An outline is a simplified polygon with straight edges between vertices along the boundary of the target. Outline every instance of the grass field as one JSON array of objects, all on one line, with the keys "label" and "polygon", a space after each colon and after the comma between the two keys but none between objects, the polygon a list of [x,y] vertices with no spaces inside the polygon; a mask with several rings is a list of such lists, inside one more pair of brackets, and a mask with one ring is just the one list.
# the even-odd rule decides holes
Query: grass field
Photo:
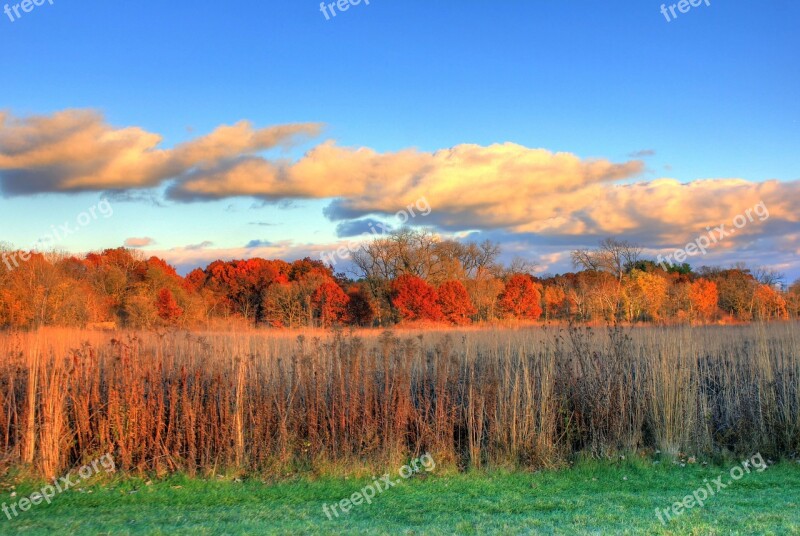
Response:
[{"label": "grass field", "polygon": [[[252,479],[207,481],[179,476],[156,482],[128,478],[115,482],[92,483],[81,489],[75,488],[55,497],[50,505],[38,505],[10,521],[2,517],[0,533],[53,534],[536,534],[800,534],[800,465],[784,461],[761,472],[752,471],[706,500],[704,507],[697,506],[663,526],[655,516],[655,509],[667,507],[720,475],[726,475],[735,462],[715,466],[675,465],[668,461],[627,460],[616,463],[587,462],[568,470],[530,473],[479,472],[415,476],[378,495],[370,504],[361,504],[342,517],[329,520],[323,512],[322,505],[338,502],[372,481],[340,478],[290,480],[274,484]],[[18,500],[36,490],[32,484],[16,485],[17,498],[11,500],[7,488],[1,495],[3,501]]]}]

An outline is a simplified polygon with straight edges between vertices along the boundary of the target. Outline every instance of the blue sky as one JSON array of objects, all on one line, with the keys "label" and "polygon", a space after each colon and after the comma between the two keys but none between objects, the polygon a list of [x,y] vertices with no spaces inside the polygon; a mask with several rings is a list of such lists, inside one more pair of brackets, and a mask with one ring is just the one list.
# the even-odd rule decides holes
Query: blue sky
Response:
[{"label": "blue sky", "polygon": [[[659,190],[657,198],[676,201],[672,211],[645,222],[642,213],[606,226],[577,201],[592,192],[575,192],[563,200],[548,194],[546,203],[566,206],[563,225],[528,224],[538,213],[513,207],[515,218],[502,221],[486,212],[508,210],[505,198],[493,195],[498,183],[486,179],[486,207],[460,210],[456,202],[463,189],[481,189],[481,176],[459,185],[460,168],[428,178],[434,218],[425,222],[453,232],[481,231],[507,245],[507,251],[539,260],[548,272],[568,270],[564,252],[611,234],[634,238],[659,252],[695,238],[708,222],[726,222],[767,194],[772,195],[771,219],[707,258],[689,260],[696,265],[748,261],[772,264],[789,274],[800,276],[795,260],[800,242],[796,205],[800,172],[800,65],[799,5],[787,0],[760,3],[711,0],[668,22],[660,12],[661,2],[397,2],[370,0],[326,20],[314,1],[258,2],[127,3],[53,0],[12,22],[0,13],[0,46],[2,53],[0,108],[17,122],[77,109],[94,111],[110,129],[138,128],[161,137],[158,148],[166,150],[246,119],[258,130],[279,125],[322,123],[322,132],[285,148],[268,148],[256,154],[266,161],[302,161],[304,153],[331,139],[340,148],[367,148],[378,156],[367,167],[395,169],[386,155],[413,148],[429,168],[428,154],[463,146],[489,148],[502,143],[574,155],[579,161],[642,162],[641,167],[609,179],[580,179],[609,188],[670,178],[683,185],[696,181],[746,181],[750,186],[700,183],[692,192]],[[113,190],[114,217],[89,225],[59,245],[70,252],[117,246],[133,236],[153,239],[143,251],[158,253],[184,268],[223,256],[311,254],[338,241],[336,226],[322,211],[339,196],[362,208],[360,217],[392,214],[387,198],[394,194],[398,209],[426,192],[409,186],[373,195],[372,185],[351,198],[333,188],[331,197],[271,193],[243,197],[238,187],[209,201],[163,199],[169,179],[147,188],[51,188],[20,195],[5,188],[0,203],[1,240],[24,247],[54,225],[70,220]],[[647,199],[644,189],[619,201],[614,191],[597,201],[618,200],[606,210],[618,215]],[[520,193],[541,192],[526,169],[511,177],[503,166],[503,180],[528,185]],[[30,161],[10,158],[0,169],[2,181]],[[370,184],[394,180],[390,172],[354,174]],[[271,243],[274,249],[245,248],[253,239]],[[24,130],[9,133],[0,153],[12,154],[11,138]],[[333,177],[330,184],[346,184],[348,178]],[[560,178],[548,186],[561,193]],[[39,161],[25,176],[44,169]],[[52,142],[38,132],[35,143]],[[185,247],[210,241],[203,249]],[[312,178],[324,184],[327,175]]]}]

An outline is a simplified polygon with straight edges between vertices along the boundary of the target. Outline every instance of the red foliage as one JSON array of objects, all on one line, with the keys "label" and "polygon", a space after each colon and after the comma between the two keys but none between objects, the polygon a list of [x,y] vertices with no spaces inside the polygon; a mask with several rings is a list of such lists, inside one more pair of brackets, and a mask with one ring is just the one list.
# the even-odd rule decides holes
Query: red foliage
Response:
[{"label": "red foliage", "polygon": [[156,307],[160,318],[168,323],[173,324],[182,316],[183,312],[182,308],[179,307],[171,290],[167,288],[162,288],[159,292],[156,301]]},{"label": "red foliage", "polygon": [[206,274],[201,268],[197,268],[188,273],[184,281],[184,287],[187,291],[192,292],[197,292],[204,286],[206,279]]},{"label": "red foliage", "polygon": [[321,284],[314,292],[311,300],[315,315],[319,318],[322,326],[325,327],[345,322],[347,318],[347,306],[350,299],[348,295],[344,292],[338,284],[331,280],[328,280]]},{"label": "red foliage", "polygon": [[294,261],[289,268],[288,274],[290,281],[303,281],[316,275],[331,279],[335,276],[330,269],[320,260],[315,260],[307,257],[301,260]]},{"label": "red foliage", "polygon": [[162,271],[163,273],[177,281],[180,280],[180,276],[176,272],[175,268],[163,260],[157,257],[153,256],[148,259],[147,262],[148,267],[155,268]]},{"label": "red foliage", "polygon": [[422,320],[433,321],[443,320],[442,312],[437,302],[437,290],[420,278],[412,275],[401,275],[393,281],[391,286],[392,294],[392,303],[399,313],[403,320],[412,321]]},{"label": "red foliage", "polygon": [[511,277],[506,284],[503,292],[500,297],[500,305],[507,315],[511,316],[518,319],[529,319],[536,320],[542,315],[541,300],[541,293],[529,275],[518,274]]},{"label": "red foliage", "polygon": [[282,261],[273,261],[257,258],[247,260],[215,261],[205,269],[206,279],[205,285],[213,291],[224,296],[230,308],[235,312],[247,319],[255,319],[258,315],[261,305],[264,290],[273,284],[281,284],[288,283],[288,274],[289,265]]},{"label": "red foliage", "polygon": [[476,314],[476,310],[471,301],[464,285],[459,281],[448,281],[439,286],[438,293],[438,303],[445,319],[456,325],[462,325],[470,322],[470,317]]}]

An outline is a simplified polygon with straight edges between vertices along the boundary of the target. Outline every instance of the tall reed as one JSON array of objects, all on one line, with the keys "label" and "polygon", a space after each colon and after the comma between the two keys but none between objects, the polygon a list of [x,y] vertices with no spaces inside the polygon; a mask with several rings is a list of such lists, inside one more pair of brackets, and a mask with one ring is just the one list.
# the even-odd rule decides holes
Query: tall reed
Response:
[{"label": "tall reed", "polygon": [[309,332],[299,336],[273,332],[213,333],[103,333],[62,330],[0,334],[0,459],[4,465],[26,465],[48,477],[100,453],[113,452],[119,468],[132,472],[208,474],[228,469],[273,474],[294,470],[317,471],[360,464],[388,465],[427,451],[453,466],[547,467],[562,464],[578,451],[599,457],[640,449],[658,449],[674,453],[752,453],[777,456],[796,453],[800,442],[800,340],[795,323],[735,327],[607,329],[599,328],[542,328],[408,332]]}]

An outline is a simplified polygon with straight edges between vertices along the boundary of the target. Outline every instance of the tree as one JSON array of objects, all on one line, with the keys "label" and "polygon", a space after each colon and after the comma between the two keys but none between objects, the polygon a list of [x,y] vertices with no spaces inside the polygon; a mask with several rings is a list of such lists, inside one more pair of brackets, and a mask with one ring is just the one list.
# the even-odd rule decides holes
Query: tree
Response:
[{"label": "tree", "polygon": [[498,311],[498,302],[499,296],[502,292],[504,287],[502,280],[494,276],[490,270],[486,269],[481,269],[476,272],[475,278],[467,280],[466,286],[471,302],[476,307],[478,320],[491,320],[497,317]]},{"label": "tree", "polygon": [[565,291],[560,286],[550,285],[544,288],[544,304],[545,320],[549,320],[552,315],[563,309],[564,305],[566,304],[567,298]]},{"label": "tree", "polygon": [[438,288],[438,303],[444,317],[448,321],[456,325],[462,325],[470,322],[470,317],[476,314],[476,310],[471,301],[464,285],[459,281],[446,281]]},{"label": "tree", "polygon": [[701,278],[690,284],[688,295],[691,309],[693,315],[707,321],[716,313],[718,305],[719,295],[717,285],[712,281]]},{"label": "tree", "polygon": [[417,276],[409,275],[401,275],[392,282],[392,304],[399,314],[402,320],[411,321],[438,321],[443,319],[442,312],[438,304],[438,298],[436,289]]},{"label": "tree", "polygon": [[643,316],[647,319],[654,320],[660,320],[662,316],[662,312],[668,296],[668,281],[657,272],[642,272],[637,270],[633,270],[630,277],[631,285],[629,296],[632,305],[633,317],[629,320],[636,320]]},{"label": "tree", "polygon": [[741,320],[752,320],[754,300],[754,293],[757,283],[748,270],[740,268],[727,269],[729,270],[710,271],[706,277],[716,283],[719,295],[719,307],[725,312],[736,316]]},{"label": "tree", "polygon": [[347,306],[350,299],[337,283],[331,280],[328,280],[321,284],[314,292],[311,299],[315,317],[318,318],[322,327],[329,327],[334,324],[339,324],[345,322],[347,318]]},{"label": "tree", "polygon": [[357,325],[367,327],[372,325],[376,317],[376,307],[373,303],[368,289],[363,285],[353,285],[348,291],[349,302],[348,303],[348,316],[349,320]]},{"label": "tree", "polygon": [[268,288],[265,294],[263,305],[264,312],[263,317],[268,324],[274,327],[284,327],[293,328],[301,325],[306,317],[306,314],[301,299],[301,292],[299,284],[295,282],[289,283],[280,283],[272,285]]},{"label": "tree", "polygon": [[156,303],[157,315],[165,322],[170,325],[174,325],[183,313],[183,309],[179,307],[171,290],[167,288],[163,288],[159,291]]},{"label": "tree", "polygon": [[757,318],[763,320],[782,319],[788,319],[788,315],[787,304],[783,297],[772,286],[761,284],[755,289],[754,296],[755,314]]},{"label": "tree", "polygon": [[534,283],[531,277],[523,274],[518,274],[509,278],[500,297],[500,305],[503,311],[509,316],[519,319],[527,319],[536,320],[542,315],[542,309],[540,305],[541,297],[540,291]]},{"label": "tree", "polygon": [[787,294],[787,307],[791,315],[795,318],[800,317],[800,279],[792,284]]},{"label": "tree", "polygon": [[632,269],[638,261],[642,250],[640,246],[611,238],[607,238],[601,242],[597,250],[576,250],[571,253],[572,262],[575,267],[583,268],[584,270],[605,271],[612,274],[621,281],[623,274]]}]

